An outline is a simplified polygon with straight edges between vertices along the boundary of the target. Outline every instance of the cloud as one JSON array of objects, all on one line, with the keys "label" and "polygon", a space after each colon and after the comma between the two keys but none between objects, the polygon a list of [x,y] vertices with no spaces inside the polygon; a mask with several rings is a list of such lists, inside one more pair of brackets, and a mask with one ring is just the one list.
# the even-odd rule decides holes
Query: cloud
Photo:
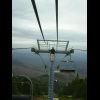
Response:
[{"label": "cloud", "polygon": [[[64,40],[69,40],[73,42],[73,41],[80,42],[86,42],[87,40],[87,0],[59,0],[58,4],[58,23],[59,35],[59,39]],[[15,42],[15,45],[20,42],[22,43],[21,40],[23,41],[23,37],[27,42],[27,43],[31,42],[32,39],[36,41],[38,39],[42,39],[42,37],[40,31],[35,14],[31,3],[31,0],[12,0],[12,39],[13,37],[12,41],[14,45]],[[55,0],[35,0],[37,5],[37,9],[39,14],[40,20],[44,34],[45,38],[48,39],[56,39],[56,22],[55,5]]]}]

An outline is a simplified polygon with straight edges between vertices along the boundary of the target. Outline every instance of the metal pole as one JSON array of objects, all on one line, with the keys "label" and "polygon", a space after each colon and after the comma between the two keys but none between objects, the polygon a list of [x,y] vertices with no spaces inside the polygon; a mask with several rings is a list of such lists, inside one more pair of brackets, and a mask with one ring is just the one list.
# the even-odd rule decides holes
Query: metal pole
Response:
[{"label": "metal pole", "polygon": [[30,89],[31,91],[31,96],[32,94],[31,100],[33,100],[33,85],[32,81],[28,76],[24,75],[20,75],[18,76],[24,77],[30,81],[31,85]]},{"label": "metal pole", "polygon": [[37,40],[38,48],[40,50],[39,40]]},{"label": "metal pole", "polygon": [[53,67],[54,63],[52,60],[51,65],[49,72],[49,81],[48,86],[49,84],[48,89],[48,100],[53,100],[53,91],[54,79],[54,65]]}]

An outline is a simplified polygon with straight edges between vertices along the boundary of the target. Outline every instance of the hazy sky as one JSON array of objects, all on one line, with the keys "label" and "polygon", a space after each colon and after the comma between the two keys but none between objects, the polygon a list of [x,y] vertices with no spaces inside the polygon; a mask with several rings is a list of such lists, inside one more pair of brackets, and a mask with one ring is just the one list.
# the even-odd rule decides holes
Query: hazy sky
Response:
[{"label": "hazy sky", "polygon": [[[58,33],[59,31],[58,38],[59,40],[63,40],[70,41],[71,45],[72,46],[76,48],[86,48],[87,44],[87,0],[58,0]],[[29,47],[35,45],[37,39],[42,39],[42,37],[37,21],[32,5],[31,0],[12,0],[12,46],[15,47]],[[45,39],[57,39],[56,32],[56,21],[55,4],[55,0],[35,0],[37,5],[37,8],[39,15],[40,20],[44,35]]]}]

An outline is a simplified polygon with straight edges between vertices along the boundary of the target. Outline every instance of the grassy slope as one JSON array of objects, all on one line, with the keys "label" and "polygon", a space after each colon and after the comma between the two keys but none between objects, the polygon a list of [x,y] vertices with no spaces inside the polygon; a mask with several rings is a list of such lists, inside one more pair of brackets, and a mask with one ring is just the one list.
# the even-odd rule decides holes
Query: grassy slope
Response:
[{"label": "grassy slope", "polygon": [[[78,98],[70,98],[60,97],[59,100],[84,100],[86,99]],[[48,98],[46,97],[41,96],[39,97],[35,97],[34,100],[48,100]]]}]

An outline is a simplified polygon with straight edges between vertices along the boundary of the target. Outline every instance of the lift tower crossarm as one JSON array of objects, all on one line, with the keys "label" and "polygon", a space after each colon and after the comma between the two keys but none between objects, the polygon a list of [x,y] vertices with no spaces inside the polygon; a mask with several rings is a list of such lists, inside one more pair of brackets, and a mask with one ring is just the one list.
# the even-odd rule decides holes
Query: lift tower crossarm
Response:
[{"label": "lift tower crossarm", "polygon": [[[69,55],[72,53],[74,53],[74,49],[72,49],[68,51],[62,51],[58,50],[54,52],[56,53]],[[31,52],[35,52],[42,53],[50,53],[50,50],[35,50],[34,48],[34,51],[32,47],[31,49]]]}]

